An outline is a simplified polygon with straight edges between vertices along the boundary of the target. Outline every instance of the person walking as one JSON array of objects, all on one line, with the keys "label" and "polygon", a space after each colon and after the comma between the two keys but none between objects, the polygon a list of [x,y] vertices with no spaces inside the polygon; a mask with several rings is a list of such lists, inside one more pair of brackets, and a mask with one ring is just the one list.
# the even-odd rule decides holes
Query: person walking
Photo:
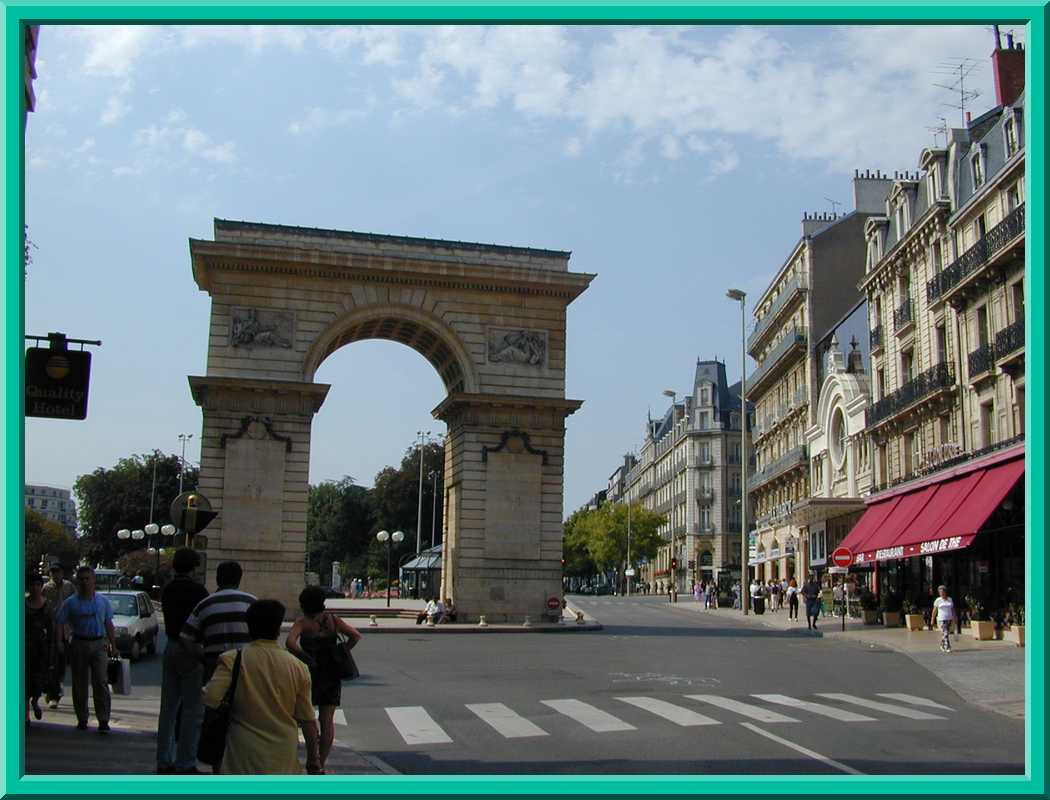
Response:
[{"label": "person walking", "polygon": [[750,587],[750,596],[752,604],[752,610],[756,615],[760,615],[764,613],[764,598],[762,585],[757,578],[752,583]]},{"label": "person walking", "polygon": [[811,575],[809,579],[802,588],[801,593],[806,606],[807,623],[808,629],[813,630],[817,629],[817,618],[819,614],[820,594],[820,588],[814,577]]},{"label": "person walking", "polygon": [[43,577],[35,572],[27,576],[28,595],[25,602],[25,626],[26,688],[27,694],[26,723],[30,721],[30,709],[35,719],[40,720],[42,716],[39,700],[49,678],[53,645],[53,622],[43,590],[44,582]]},{"label": "person walking", "polygon": [[263,599],[252,602],[244,614],[251,642],[239,650],[227,650],[218,657],[216,669],[204,690],[204,704],[209,708],[218,708],[230,686],[239,651],[238,678],[231,704],[230,719],[223,758],[218,771],[222,774],[302,774],[303,769],[298,759],[298,728],[302,731],[306,746],[308,773],[322,774],[317,721],[312,702],[312,683],[308,667],[277,643],[286,609],[278,600]]},{"label": "person walking", "polygon": [[943,652],[950,653],[951,649],[950,633],[952,625],[956,618],[953,599],[949,595],[946,585],[939,585],[938,590],[939,595],[933,602],[933,614],[942,633],[942,637],[940,647]]},{"label": "person walking", "polygon": [[780,588],[778,582],[772,579],[768,585],[768,589],[770,597],[770,610],[775,613],[780,608],[779,597]]},{"label": "person walking", "polygon": [[200,564],[200,557],[196,551],[181,547],[172,558],[174,577],[164,589],[161,600],[167,642],[162,661],[160,706],[157,733],[156,768],[158,774],[199,774],[196,755],[203,712],[201,689],[203,683],[203,667],[200,659],[181,637],[183,626],[192,612],[208,595],[207,589],[190,575]]},{"label": "person walking", "polygon": [[88,686],[90,682],[99,734],[107,734],[110,729],[109,725],[111,701],[107,680],[108,657],[117,652],[112,606],[106,597],[96,593],[95,571],[89,566],[83,565],[76,570],[77,592],[64,602],[56,616],[56,622],[64,629],[60,641],[64,642],[70,634],[69,657],[72,676],[72,692],[78,730],[86,730],[88,725]]},{"label": "person walking", "polygon": [[214,672],[220,655],[228,650],[239,649],[250,641],[246,613],[250,605],[257,600],[255,596],[239,590],[243,572],[240,563],[233,561],[220,562],[216,570],[217,590],[198,603],[181,628],[180,636],[196,655],[203,659],[202,682],[207,683]]},{"label": "person walking", "polygon": [[786,599],[786,590],[788,586],[788,581],[786,578],[782,578],[779,585],[778,600],[782,609]]},{"label": "person walking", "polygon": [[63,685],[66,668],[65,645],[69,643],[62,640],[62,628],[55,622],[58,612],[64,602],[71,596],[76,593],[76,589],[72,583],[64,578],[64,569],[60,562],[51,562],[49,570],[50,578],[44,585],[42,591],[46,601],[54,635],[51,644],[52,649],[49,675],[45,687],[45,699],[51,709],[57,709],[63,693]]},{"label": "person walking", "polygon": [[785,591],[788,599],[789,620],[793,620],[797,622],[798,618],[799,598],[798,600],[799,591],[796,580],[792,576]]},{"label": "person walking", "polygon": [[325,597],[319,587],[308,586],[299,594],[299,602],[303,615],[293,625],[287,636],[286,648],[306,664],[310,670],[312,704],[317,707],[320,731],[319,760],[323,770],[333,745],[335,733],[334,715],[341,702],[341,680],[333,655],[334,648],[338,646],[338,634],[344,634],[356,642],[363,638],[359,631],[341,618],[325,611]]}]

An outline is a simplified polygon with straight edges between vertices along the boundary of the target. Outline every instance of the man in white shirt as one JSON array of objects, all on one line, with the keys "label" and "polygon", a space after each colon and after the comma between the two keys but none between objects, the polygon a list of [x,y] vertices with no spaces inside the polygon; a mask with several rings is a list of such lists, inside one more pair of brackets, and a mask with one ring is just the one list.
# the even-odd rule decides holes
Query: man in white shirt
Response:
[{"label": "man in white shirt", "polygon": [[938,587],[939,596],[935,600],[933,606],[933,614],[942,632],[941,650],[947,653],[951,652],[950,633],[955,617],[954,603],[949,594],[946,586],[942,585]]}]

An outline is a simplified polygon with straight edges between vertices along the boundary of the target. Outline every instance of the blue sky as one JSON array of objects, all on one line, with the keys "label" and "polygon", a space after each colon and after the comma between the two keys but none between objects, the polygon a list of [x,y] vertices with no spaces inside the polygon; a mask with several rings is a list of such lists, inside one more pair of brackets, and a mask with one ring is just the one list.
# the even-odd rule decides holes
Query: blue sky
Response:
[{"label": "blue sky", "polygon": [[[201,418],[185,376],[204,373],[210,300],[192,281],[187,238],[211,238],[214,217],[573,251],[570,269],[599,276],[569,309],[567,395],[586,402],[567,424],[565,514],[602,487],[624,452],[638,448],[647,411],[667,408],[662,389],[688,390],[696,358],[724,358],[732,381],[740,375],[739,307],[723,297],[730,284],[757,297],[798,239],[802,213],[851,209],[853,169],[912,170],[942,116],[959,126],[937,68],[945,61],[974,58],[975,114],[994,105],[989,27],[208,27],[43,27],[38,51],[37,110],[28,118],[26,214],[34,247],[26,287],[26,332],[103,340],[93,357],[89,418],[83,422],[27,420],[25,481],[70,488],[77,476],[132,453],[179,450],[178,433],[194,433],[186,457],[198,461]],[[398,461],[419,430],[444,430],[428,413],[444,398],[441,381],[424,358],[398,344],[370,340],[333,353],[315,377],[333,387],[314,423],[310,482],[349,476],[368,486],[381,467]]]}]

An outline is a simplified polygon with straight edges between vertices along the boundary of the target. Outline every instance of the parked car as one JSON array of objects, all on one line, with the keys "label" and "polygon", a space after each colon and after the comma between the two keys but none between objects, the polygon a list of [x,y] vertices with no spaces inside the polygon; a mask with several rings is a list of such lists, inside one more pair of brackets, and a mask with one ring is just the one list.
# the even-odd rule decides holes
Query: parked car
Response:
[{"label": "parked car", "polygon": [[159,621],[157,612],[147,592],[128,590],[99,592],[112,604],[114,614],[113,621],[115,629],[118,650],[133,662],[139,660],[144,652],[151,654],[156,653],[159,630]]}]

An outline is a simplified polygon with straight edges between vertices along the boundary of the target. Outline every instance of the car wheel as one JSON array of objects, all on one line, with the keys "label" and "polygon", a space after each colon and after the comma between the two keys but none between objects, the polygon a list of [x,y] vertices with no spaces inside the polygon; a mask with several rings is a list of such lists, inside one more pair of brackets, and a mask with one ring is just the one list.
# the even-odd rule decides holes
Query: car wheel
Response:
[{"label": "car wheel", "polygon": [[131,662],[137,662],[141,656],[141,642],[138,636],[131,641],[129,656]]},{"label": "car wheel", "polygon": [[146,650],[148,655],[155,655],[157,651],[157,635],[158,634],[154,633],[147,646]]}]

